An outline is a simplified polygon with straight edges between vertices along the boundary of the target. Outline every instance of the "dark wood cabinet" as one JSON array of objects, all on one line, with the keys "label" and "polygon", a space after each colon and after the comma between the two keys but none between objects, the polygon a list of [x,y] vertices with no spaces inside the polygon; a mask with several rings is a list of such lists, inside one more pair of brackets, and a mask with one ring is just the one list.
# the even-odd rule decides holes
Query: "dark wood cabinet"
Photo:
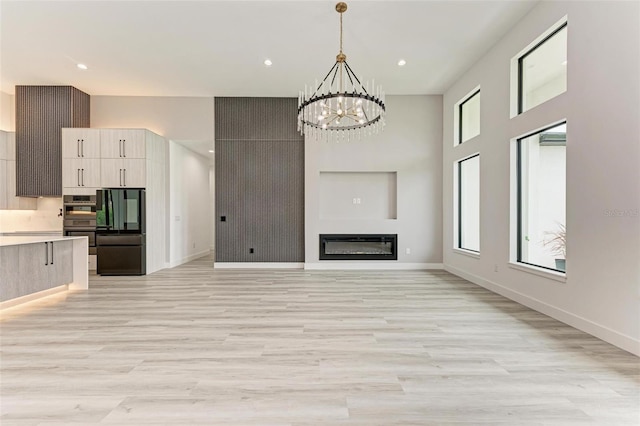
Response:
[{"label": "dark wood cabinet", "polygon": [[16,86],[16,195],[29,197],[62,195],[62,162],[61,131],[62,127],[90,127],[90,96],[71,86]]}]

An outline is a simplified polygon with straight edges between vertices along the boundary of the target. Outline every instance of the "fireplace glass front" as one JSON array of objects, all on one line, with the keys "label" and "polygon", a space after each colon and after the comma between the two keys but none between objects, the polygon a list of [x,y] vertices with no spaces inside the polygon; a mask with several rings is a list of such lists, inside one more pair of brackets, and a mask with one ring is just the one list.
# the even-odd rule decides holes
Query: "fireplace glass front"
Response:
[{"label": "fireplace glass front", "polygon": [[320,234],[320,260],[397,260],[397,234]]}]

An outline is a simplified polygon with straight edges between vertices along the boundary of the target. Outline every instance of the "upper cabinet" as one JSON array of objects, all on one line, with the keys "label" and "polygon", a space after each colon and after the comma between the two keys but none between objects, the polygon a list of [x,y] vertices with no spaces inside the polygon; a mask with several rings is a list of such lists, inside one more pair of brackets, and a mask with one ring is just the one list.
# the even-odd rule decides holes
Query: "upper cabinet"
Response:
[{"label": "upper cabinet", "polygon": [[119,158],[146,158],[145,137],[145,131],[137,129],[100,129],[101,149],[101,157],[114,159]]},{"label": "upper cabinet", "polygon": [[80,128],[64,128],[62,131],[62,154],[64,159],[69,158],[76,159],[81,158],[94,159],[98,159],[101,157],[100,132],[94,129]]},{"label": "upper cabinet", "polygon": [[16,170],[15,147],[15,133],[11,132],[0,131],[0,210],[33,210],[37,208],[37,198],[16,197]]},{"label": "upper cabinet", "polygon": [[[90,99],[89,95],[71,86],[16,86],[15,96],[16,102],[16,191],[19,196],[35,197],[40,196],[61,196],[62,184],[61,128],[66,127],[90,127]],[[90,149],[87,144],[77,143],[73,150],[78,156],[87,155]]]},{"label": "upper cabinet", "polygon": [[101,188],[147,188],[151,179],[148,174],[157,169],[158,165],[150,166],[149,162],[165,164],[164,157],[166,142],[164,138],[144,129],[99,129],[65,128],[62,132],[63,162],[62,173],[63,195],[86,195],[95,194],[95,190]]}]

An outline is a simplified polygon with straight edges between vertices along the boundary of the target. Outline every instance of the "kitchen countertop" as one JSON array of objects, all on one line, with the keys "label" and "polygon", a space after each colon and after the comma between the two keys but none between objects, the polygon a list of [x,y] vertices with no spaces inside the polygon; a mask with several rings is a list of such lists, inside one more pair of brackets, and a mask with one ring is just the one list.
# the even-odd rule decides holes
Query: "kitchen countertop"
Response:
[{"label": "kitchen countertop", "polygon": [[0,247],[27,244],[49,242],[56,241],[88,239],[89,238],[85,236],[67,237],[59,235],[19,236],[8,236],[4,235],[0,237]]}]

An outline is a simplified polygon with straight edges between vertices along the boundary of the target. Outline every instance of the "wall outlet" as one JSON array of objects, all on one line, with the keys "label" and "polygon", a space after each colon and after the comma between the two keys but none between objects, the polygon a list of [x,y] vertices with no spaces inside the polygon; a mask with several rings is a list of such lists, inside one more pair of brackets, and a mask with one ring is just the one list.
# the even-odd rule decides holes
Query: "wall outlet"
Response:
[{"label": "wall outlet", "polygon": [[252,255],[254,252],[254,248],[250,248],[249,251]]},{"label": "wall outlet", "polygon": [[411,254],[411,250],[410,248],[406,248],[405,251],[405,252],[407,255]]}]

